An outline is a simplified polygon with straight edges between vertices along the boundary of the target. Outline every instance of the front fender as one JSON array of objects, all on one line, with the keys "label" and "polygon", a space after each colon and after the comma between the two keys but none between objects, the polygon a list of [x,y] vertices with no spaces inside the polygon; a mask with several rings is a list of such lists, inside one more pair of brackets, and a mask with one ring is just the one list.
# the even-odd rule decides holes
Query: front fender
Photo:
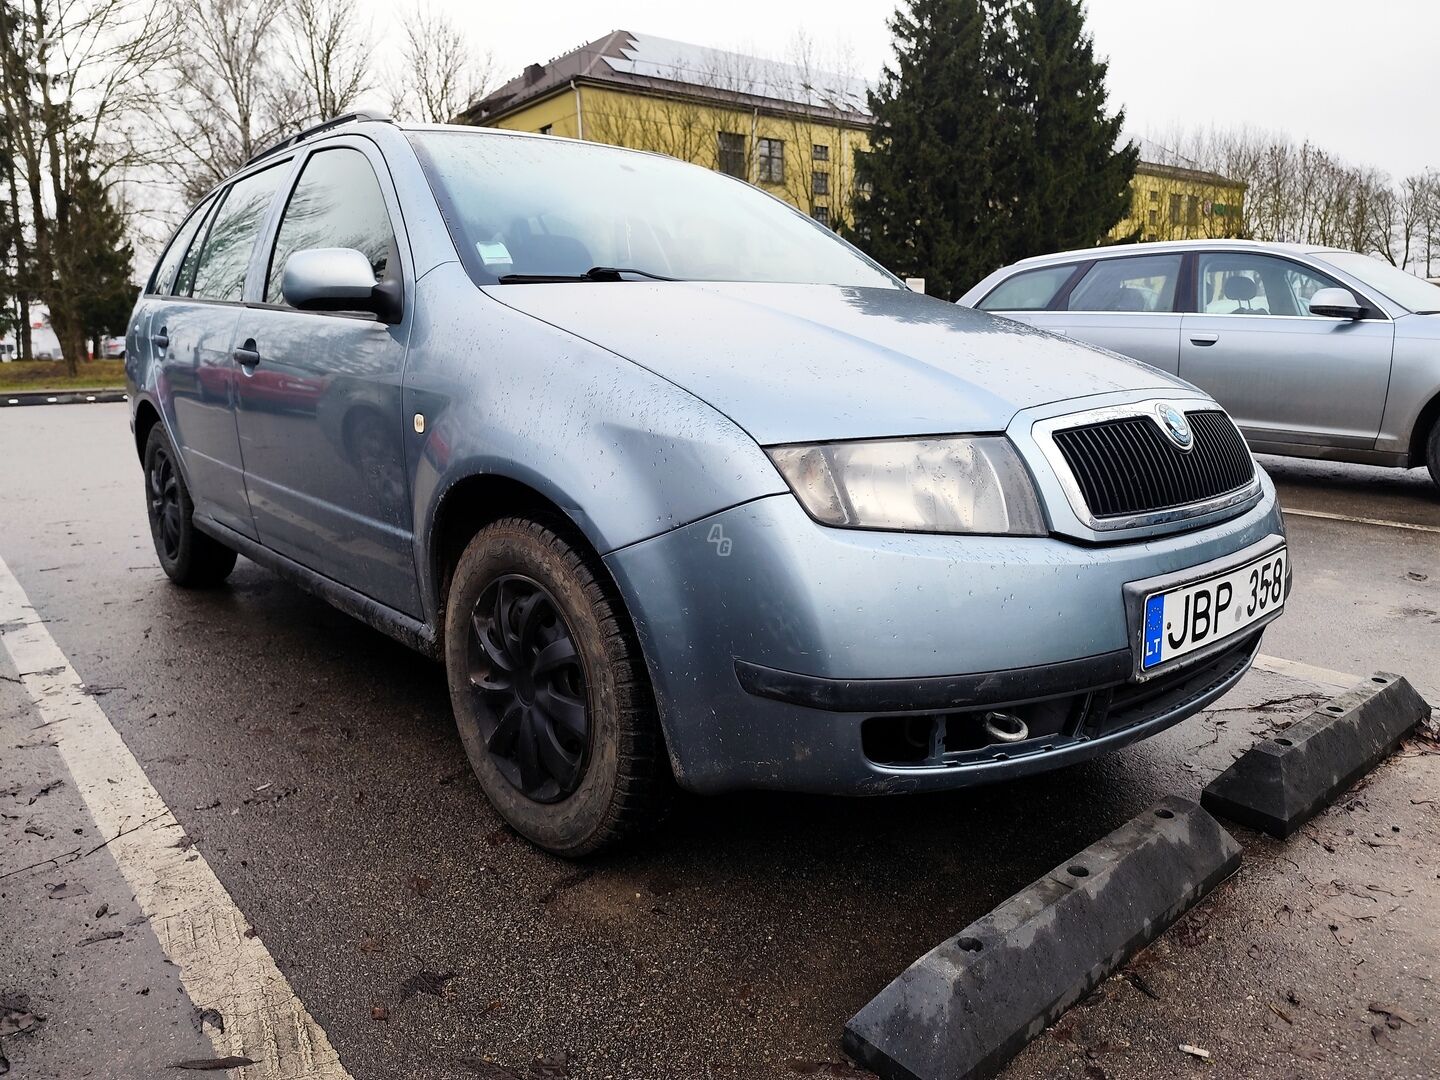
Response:
[{"label": "front fender", "polygon": [[[437,508],[458,482],[479,475],[505,478],[529,486],[563,510],[601,556],[740,503],[788,490],[766,455],[738,425],[692,394],[616,354],[484,296],[455,263],[439,268],[421,280],[403,390],[417,557],[428,612],[439,612],[431,565]],[[605,284],[555,287],[624,288]]]}]

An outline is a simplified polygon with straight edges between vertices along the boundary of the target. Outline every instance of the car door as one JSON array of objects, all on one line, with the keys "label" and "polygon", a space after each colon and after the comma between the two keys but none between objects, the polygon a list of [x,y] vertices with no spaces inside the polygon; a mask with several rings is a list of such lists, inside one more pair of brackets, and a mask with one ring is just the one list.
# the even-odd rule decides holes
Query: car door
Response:
[{"label": "car door", "polygon": [[977,305],[980,309],[1002,314],[1041,328],[1127,355],[1173,374],[1178,369],[1181,316],[1174,309],[1183,258],[1179,254],[1127,255],[1027,270],[1001,283]]},{"label": "car door", "polygon": [[1195,255],[1193,312],[1183,316],[1180,375],[1208,392],[1230,412],[1250,440],[1259,445],[1325,445],[1363,449],[1374,445],[1384,410],[1393,351],[1394,323],[1361,296],[1368,315],[1358,321],[1310,315],[1307,301],[1319,288],[1346,287],[1317,269],[1282,256],[1248,251],[1202,251]]},{"label": "car door", "polygon": [[277,224],[270,254],[252,287],[253,302],[242,314],[238,331],[237,421],[251,508],[262,544],[399,611],[419,615],[420,607],[412,540],[412,520],[403,452],[402,377],[410,319],[391,325],[364,314],[294,310],[285,303],[282,286],[286,259],[297,251],[316,248],[356,248],[367,256],[379,279],[402,276],[400,212],[381,157],[368,139],[352,138],[324,144],[306,157]]},{"label": "car door", "polygon": [[252,538],[256,537],[244,485],[243,464],[235,422],[232,347],[248,267],[254,247],[288,167],[278,163],[237,180],[220,192],[179,264],[168,295],[157,300],[149,321],[150,344],[158,367],[159,394],[170,424],[170,433],[182,457],[197,512]]}]

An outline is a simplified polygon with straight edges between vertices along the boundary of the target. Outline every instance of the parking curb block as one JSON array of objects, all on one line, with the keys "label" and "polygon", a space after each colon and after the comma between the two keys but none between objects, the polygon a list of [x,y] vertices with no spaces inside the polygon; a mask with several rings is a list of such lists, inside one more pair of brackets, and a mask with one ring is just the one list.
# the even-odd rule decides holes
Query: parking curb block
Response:
[{"label": "parking curb block", "polygon": [[0,408],[56,404],[79,404],[120,402],[128,400],[128,393],[120,389],[82,389],[78,390],[22,391],[0,391]]},{"label": "parking curb block", "polygon": [[1035,882],[915,962],[846,1023],[842,1046],[854,1060],[888,1080],[969,1080],[994,1076],[1020,1049],[1240,866],[1240,845],[1203,809],[1191,800],[1170,798],[1136,817]]},{"label": "parking curb block", "polygon": [[1206,810],[1281,839],[1286,838],[1397,748],[1402,739],[1430,714],[1430,707],[1403,677],[1381,671],[1345,693],[1316,708],[1309,716],[1250,748],[1203,790],[1201,801]]}]

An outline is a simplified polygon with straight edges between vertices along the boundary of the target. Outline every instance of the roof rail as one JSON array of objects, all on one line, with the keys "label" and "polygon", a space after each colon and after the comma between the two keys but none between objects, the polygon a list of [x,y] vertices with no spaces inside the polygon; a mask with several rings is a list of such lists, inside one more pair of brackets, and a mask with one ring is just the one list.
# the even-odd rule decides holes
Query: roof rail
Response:
[{"label": "roof rail", "polygon": [[374,122],[393,123],[393,119],[386,114],[367,111],[352,111],[335,117],[304,129],[269,146],[250,157],[246,162],[247,166],[292,145],[297,144],[326,130],[352,122]]}]

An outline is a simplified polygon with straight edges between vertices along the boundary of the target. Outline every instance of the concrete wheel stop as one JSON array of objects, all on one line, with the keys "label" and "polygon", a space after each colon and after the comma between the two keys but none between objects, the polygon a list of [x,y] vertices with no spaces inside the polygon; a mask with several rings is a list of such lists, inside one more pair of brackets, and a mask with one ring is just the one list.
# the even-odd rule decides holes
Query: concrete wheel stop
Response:
[{"label": "concrete wheel stop", "polygon": [[1025,1045],[1240,866],[1241,847],[1203,808],[1188,800],[1173,797],[1148,810],[1056,868],[918,960],[857,1013],[845,1026],[843,1045],[849,1056],[887,1080],[967,1080],[993,1076]]},{"label": "concrete wheel stop", "polygon": [[1430,715],[1430,707],[1402,676],[1380,672],[1320,707],[1279,734],[1254,745],[1202,791],[1202,805],[1212,813],[1285,839],[1396,749],[1404,737]]}]

